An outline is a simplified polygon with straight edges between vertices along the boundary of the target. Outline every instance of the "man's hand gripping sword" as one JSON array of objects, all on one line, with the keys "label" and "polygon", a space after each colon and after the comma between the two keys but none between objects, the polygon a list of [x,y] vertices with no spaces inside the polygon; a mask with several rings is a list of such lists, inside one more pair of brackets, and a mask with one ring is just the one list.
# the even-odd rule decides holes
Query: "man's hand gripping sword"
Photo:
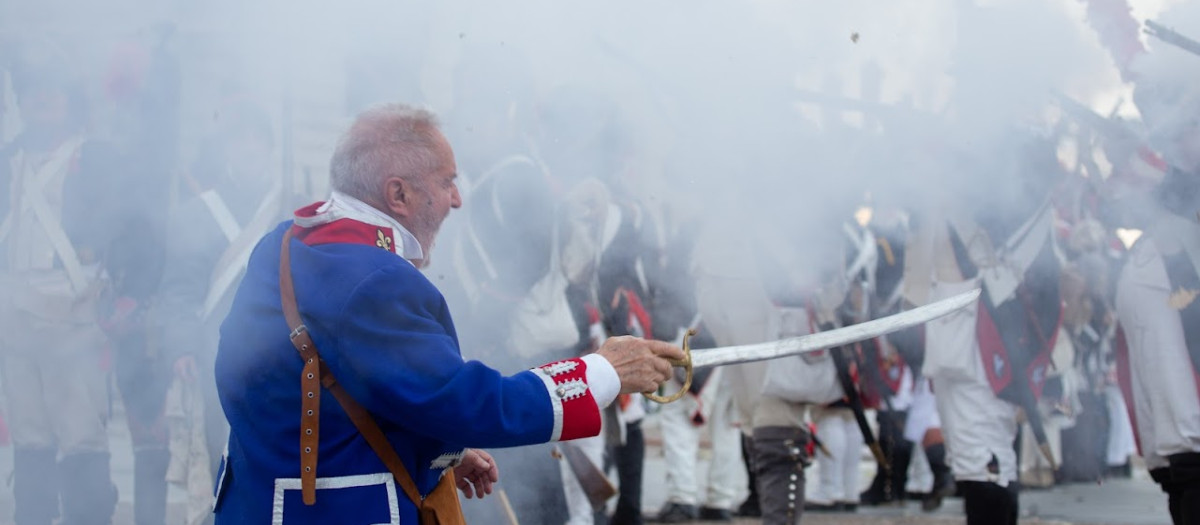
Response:
[{"label": "man's hand gripping sword", "polygon": [[975,303],[980,295],[980,290],[973,290],[900,313],[862,323],[822,332],[770,342],[699,350],[691,352],[687,337],[695,334],[690,329],[683,342],[684,359],[671,361],[673,366],[684,368],[685,378],[683,387],[680,391],[666,397],[652,392],[643,394],[649,399],[659,403],[669,403],[680,399],[691,385],[694,367],[726,365],[768,360],[812,352],[869,339],[930,321],[944,316]]}]

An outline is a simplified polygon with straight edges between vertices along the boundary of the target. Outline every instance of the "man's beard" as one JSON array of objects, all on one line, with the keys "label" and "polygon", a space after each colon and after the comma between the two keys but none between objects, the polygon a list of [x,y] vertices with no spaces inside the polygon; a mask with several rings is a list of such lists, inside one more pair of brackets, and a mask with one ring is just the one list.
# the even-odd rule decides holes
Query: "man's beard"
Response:
[{"label": "man's beard", "polygon": [[425,267],[429,265],[432,257],[432,253],[436,245],[436,239],[443,221],[439,220],[435,221],[430,221],[420,220],[418,226],[422,233],[417,237],[418,241],[421,246],[423,254],[421,267]]},{"label": "man's beard", "polygon": [[430,238],[422,243],[423,258],[422,262],[419,266],[422,268],[428,267],[432,261],[432,254],[435,248],[437,231],[434,231]]}]

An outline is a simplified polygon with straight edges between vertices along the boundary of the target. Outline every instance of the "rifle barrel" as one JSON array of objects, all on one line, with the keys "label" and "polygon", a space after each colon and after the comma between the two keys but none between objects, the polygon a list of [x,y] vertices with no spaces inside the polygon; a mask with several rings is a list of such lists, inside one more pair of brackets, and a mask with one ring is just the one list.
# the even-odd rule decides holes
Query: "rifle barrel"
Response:
[{"label": "rifle barrel", "polygon": [[1145,23],[1146,28],[1143,32],[1164,42],[1175,46],[1195,55],[1200,56],[1200,43],[1152,20],[1146,20]]}]

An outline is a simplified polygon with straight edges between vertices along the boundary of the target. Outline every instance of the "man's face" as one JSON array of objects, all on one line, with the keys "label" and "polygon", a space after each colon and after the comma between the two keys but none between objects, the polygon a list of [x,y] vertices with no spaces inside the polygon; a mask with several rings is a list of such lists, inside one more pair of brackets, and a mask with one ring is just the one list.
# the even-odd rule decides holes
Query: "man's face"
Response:
[{"label": "man's face", "polygon": [[450,210],[461,206],[461,200],[456,183],[457,171],[452,149],[443,134],[437,133],[437,145],[433,148],[438,159],[438,167],[432,172],[425,174],[422,181],[415,188],[416,197],[413,202],[412,212],[408,218],[408,224],[404,224],[419,241],[424,252],[427,263],[437,233]]}]

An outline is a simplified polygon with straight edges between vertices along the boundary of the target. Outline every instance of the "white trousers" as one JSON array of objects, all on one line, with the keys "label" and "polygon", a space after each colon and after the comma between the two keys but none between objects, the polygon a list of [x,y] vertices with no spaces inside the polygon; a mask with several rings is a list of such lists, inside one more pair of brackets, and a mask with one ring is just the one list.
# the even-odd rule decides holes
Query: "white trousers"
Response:
[{"label": "white trousers", "polygon": [[1105,394],[1109,416],[1110,426],[1106,452],[1107,466],[1120,466],[1128,462],[1131,456],[1137,453],[1136,444],[1125,400],[1118,386],[1111,385],[1105,388]]},{"label": "white trousers", "polygon": [[916,444],[919,449],[926,433],[929,429],[942,427],[937,409],[936,398],[931,389],[929,378],[920,378],[913,392],[911,402],[905,423],[904,438]]},{"label": "white trousers", "polygon": [[[660,412],[664,456],[667,467],[668,502],[690,505],[701,505],[714,508],[731,509],[734,502],[739,471],[744,468],[741,455],[740,438],[733,395],[720,376],[713,376],[705,390],[717,389],[701,398],[712,406],[702,407],[694,396],[688,395],[676,402],[664,405]],[[702,489],[698,489],[696,470],[701,436],[707,430],[711,437],[712,455],[707,478]],[[702,425],[697,425],[693,418],[698,413],[707,416]],[[704,490],[704,499],[700,500],[700,490]],[[675,383],[670,389],[680,387]]]},{"label": "white trousers", "polygon": [[107,423],[109,418],[108,373],[101,368],[105,342],[104,335],[95,324],[48,321],[23,312],[16,312],[11,320],[17,328],[0,335],[0,371],[8,404],[6,415],[14,446],[24,449],[57,449],[63,454],[108,451]]},{"label": "white trousers", "polygon": [[[569,517],[566,525],[592,525],[594,521],[594,511],[589,498],[570,466],[570,462],[565,459],[559,462],[564,486],[565,496]],[[599,469],[603,470],[603,457],[605,445],[603,430],[600,435],[571,441],[569,446],[577,446],[592,463]]]},{"label": "white trousers", "polygon": [[860,465],[864,441],[851,410],[847,408],[835,408],[822,407],[812,409],[813,419],[817,427],[817,437],[823,443],[830,453],[817,452],[817,484],[808,500],[817,504],[828,504],[837,502],[854,503],[859,502],[859,491]]},{"label": "white trousers", "polygon": [[1013,405],[996,397],[985,380],[968,380],[934,377],[933,384],[950,466],[956,480],[992,482],[1004,486],[1017,480],[1016,454],[1013,446],[1017,431],[1016,410]]}]

